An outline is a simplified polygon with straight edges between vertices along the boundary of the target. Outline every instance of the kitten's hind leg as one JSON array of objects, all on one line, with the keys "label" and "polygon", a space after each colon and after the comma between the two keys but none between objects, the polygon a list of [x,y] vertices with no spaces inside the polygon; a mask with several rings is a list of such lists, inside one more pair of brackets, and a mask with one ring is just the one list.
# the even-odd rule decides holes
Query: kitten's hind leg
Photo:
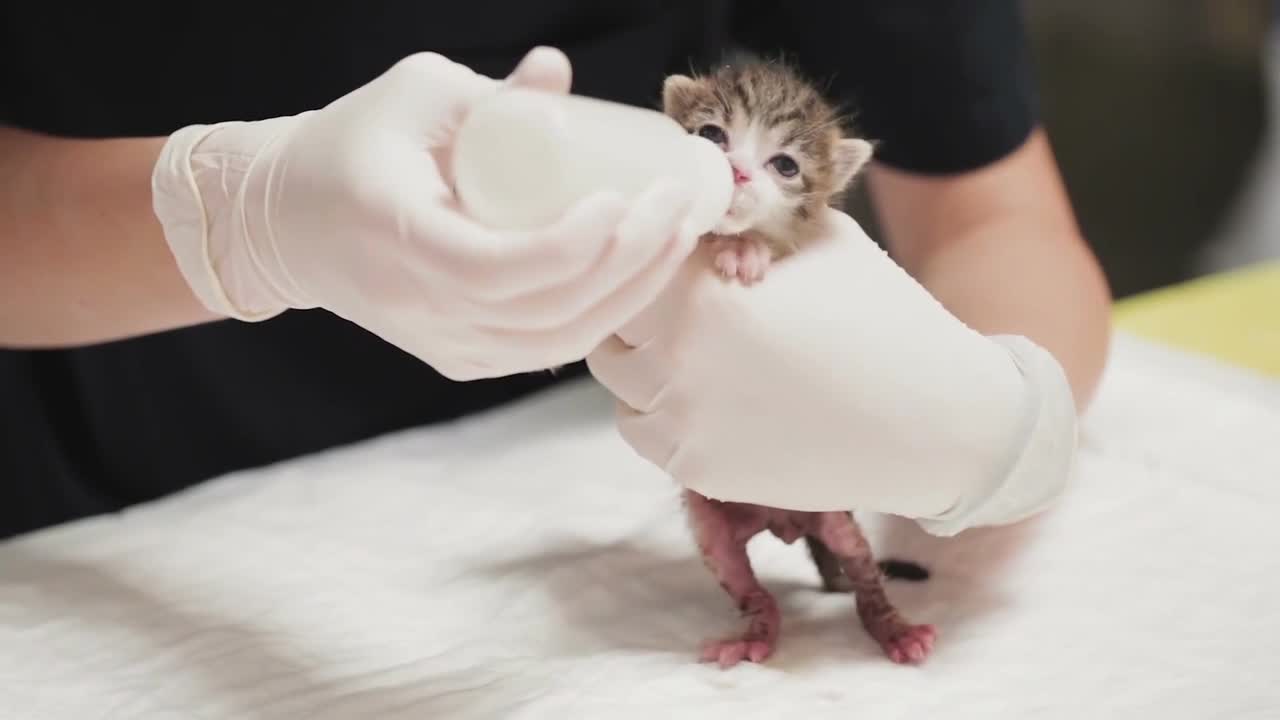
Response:
[{"label": "kitten's hind leg", "polygon": [[747,521],[728,512],[727,505],[688,491],[686,497],[691,521],[704,562],[748,622],[745,632],[738,636],[710,641],[702,649],[702,661],[717,662],[724,669],[743,661],[762,662],[774,653],[780,628],[780,612],[775,599],[760,583],[751,567],[745,541],[759,529],[740,526]]},{"label": "kitten's hind leg", "polygon": [[831,550],[817,537],[810,535],[805,538],[811,557],[818,571],[824,592],[834,592],[847,593],[853,590],[853,584],[845,574],[839,560]]},{"label": "kitten's hind leg", "polygon": [[[819,573],[823,591],[833,593],[837,592],[844,593],[853,591],[853,584],[844,573],[839,560],[819,538],[809,534],[805,539],[811,557]],[[927,569],[915,562],[891,559],[882,559],[877,563],[883,579],[922,582],[930,577]]]},{"label": "kitten's hind leg", "polygon": [[849,513],[823,512],[818,521],[818,537],[839,560],[845,575],[851,583],[861,624],[876,641],[891,660],[900,663],[917,663],[923,661],[932,650],[937,630],[931,625],[915,625],[903,618],[889,600],[885,592],[880,568],[873,555],[872,549],[853,517]]}]

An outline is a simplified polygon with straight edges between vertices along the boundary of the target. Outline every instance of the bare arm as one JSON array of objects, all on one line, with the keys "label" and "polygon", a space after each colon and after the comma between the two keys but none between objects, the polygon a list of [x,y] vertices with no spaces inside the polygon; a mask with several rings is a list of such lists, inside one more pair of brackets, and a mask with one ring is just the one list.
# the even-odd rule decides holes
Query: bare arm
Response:
[{"label": "bare arm", "polygon": [[164,140],[159,138],[88,140],[54,138],[0,126],[0,347],[63,347],[109,341],[208,321],[215,318],[196,299],[182,278],[151,209],[150,173]]},{"label": "bare arm", "polygon": [[1065,369],[1079,408],[1083,411],[1091,401],[1104,367],[1110,338],[1110,292],[1095,257],[1079,232],[1045,134],[1038,129],[1020,149],[992,166],[963,176],[928,178],[877,166],[870,171],[872,195],[887,235],[891,254],[961,320],[985,334],[1007,333],[1024,335],[1053,353]]}]

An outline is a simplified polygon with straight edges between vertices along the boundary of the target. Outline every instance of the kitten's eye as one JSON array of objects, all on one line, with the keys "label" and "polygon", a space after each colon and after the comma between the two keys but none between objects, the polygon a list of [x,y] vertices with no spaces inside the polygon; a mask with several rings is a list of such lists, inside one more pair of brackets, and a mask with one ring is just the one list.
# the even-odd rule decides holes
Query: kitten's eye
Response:
[{"label": "kitten's eye", "polygon": [[727,135],[723,129],[713,124],[707,124],[698,129],[697,134],[704,138],[722,146],[727,146],[728,140]]},{"label": "kitten's eye", "polygon": [[783,154],[775,155],[769,162],[783,177],[793,177],[799,172],[799,168],[794,159],[787,155]]}]

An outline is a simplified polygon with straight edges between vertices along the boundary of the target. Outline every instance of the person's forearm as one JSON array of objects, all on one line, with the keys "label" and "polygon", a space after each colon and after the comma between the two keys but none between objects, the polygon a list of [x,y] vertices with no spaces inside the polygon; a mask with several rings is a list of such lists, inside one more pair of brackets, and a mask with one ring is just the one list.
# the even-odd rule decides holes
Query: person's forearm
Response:
[{"label": "person's forearm", "polygon": [[1026,336],[1052,353],[1063,366],[1081,412],[1089,405],[1104,369],[1110,337],[1110,292],[1096,259],[1081,236],[1043,133],[1038,130],[1020,150],[987,169],[956,178],[923,178],[880,167],[872,168],[872,188],[876,207],[888,235],[891,254],[958,318],[983,334],[1016,334]]},{"label": "person's forearm", "polygon": [[150,182],[153,165],[164,142],[163,138],[88,140],[54,138],[0,126],[0,348],[63,347],[110,341],[195,324],[216,318],[198,302],[182,277],[152,211]]}]

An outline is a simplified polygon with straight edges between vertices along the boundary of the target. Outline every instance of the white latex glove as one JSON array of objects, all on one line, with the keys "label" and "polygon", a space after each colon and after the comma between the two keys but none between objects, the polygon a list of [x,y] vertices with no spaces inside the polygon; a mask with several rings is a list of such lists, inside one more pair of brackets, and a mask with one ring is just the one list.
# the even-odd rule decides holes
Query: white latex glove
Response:
[{"label": "white latex glove", "polygon": [[[531,232],[491,232],[458,212],[447,166],[452,134],[471,103],[500,90],[502,84],[432,52],[407,57],[376,79],[321,109],[276,119],[191,126],[170,136],[153,174],[154,209],[183,275],[203,304],[219,314],[245,321],[265,320],[289,309],[323,308],[357,324],[419,358],[450,378],[464,380],[537,370],[578,360],[656,297],[694,247],[697,233],[682,225],[692,192],[676,183],[653,187],[633,203],[605,194],[587,198],[550,227]],[[570,88],[570,64],[560,52],[542,47],[530,53],[507,80],[510,84],[564,93]]]},{"label": "white latex glove", "polygon": [[667,472],[680,484],[712,498],[800,510],[865,510],[914,518],[930,533],[947,536],[973,526],[1012,523],[1044,509],[1059,495],[1071,474],[1076,443],[1076,415],[1073,398],[1060,365],[1045,351],[1022,337],[984,337],[961,323],[885,254],[848,215],[831,209],[823,239],[774,265],[763,282],[750,288],[722,280],[711,268],[709,254],[699,251],[658,301],[588,357],[589,368],[619,399],[619,430],[641,456]]}]

